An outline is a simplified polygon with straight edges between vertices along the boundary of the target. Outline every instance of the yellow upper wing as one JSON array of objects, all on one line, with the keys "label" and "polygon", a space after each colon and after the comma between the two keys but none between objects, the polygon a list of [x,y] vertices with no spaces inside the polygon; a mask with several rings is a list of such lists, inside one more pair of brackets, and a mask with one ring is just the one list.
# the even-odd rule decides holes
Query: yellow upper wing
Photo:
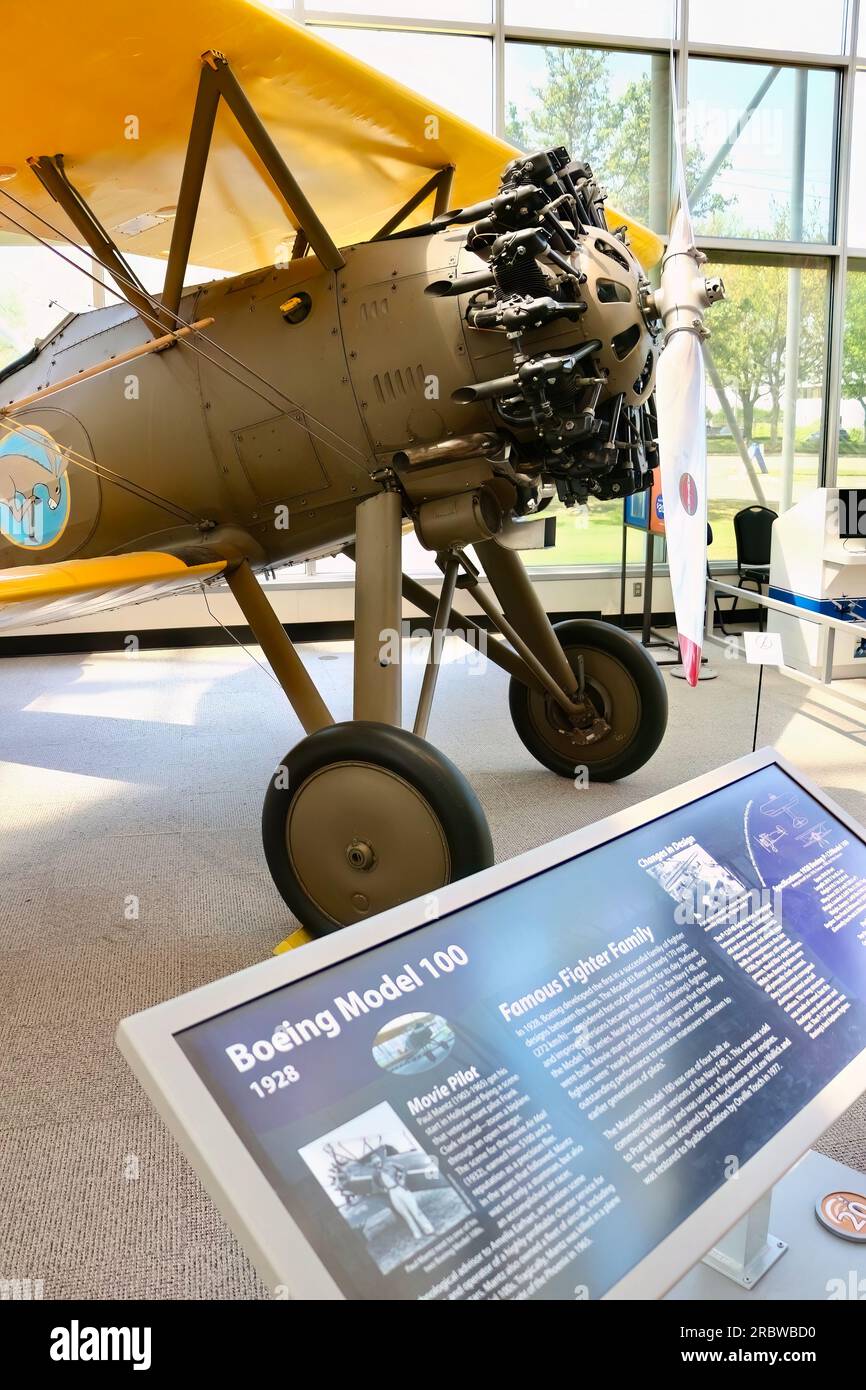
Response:
[{"label": "yellow upper wing", "polygon": [[33,566],[23,566],[0,572],[0,629],[19,628],[73,618],[126,604],[164,596],[218,575],[226,569],[226,562],[222,560],[190,564],[175,556],[161,552],[139,552],[127,554]]},{"label": "yellow upper wing", "polygon": [[[454,163],[453,206],[467,205],[495,193],[501,168],[516,154],[513,148],[371,69],[299,25],[250,0],[144,0],[129,7],[114,0],[36,0],[26,3],[4,5],[2,32],[4,55],[0,167],[17,172],[3,187],[77,240],[75,232],[25,163],[30,156],[64,154],[69,176],[125,253],[162,257],[167,254],[200,68],[200,55],[210,49],[222,50],[312,204],[338,246],[368,239],[418,190],[434,170]],[[218,118],[192,252],[192,262],[230,272],[273,263],[293,224],[227,109]],[[662,244],[655,235],[611,209],[610,225],[629,224],[634,251],[646,267],[660,259]],[[429,215],[429,205],[414,216],[416,223]],[[44,236],[45,228],[32,221],[29,225]]]}]

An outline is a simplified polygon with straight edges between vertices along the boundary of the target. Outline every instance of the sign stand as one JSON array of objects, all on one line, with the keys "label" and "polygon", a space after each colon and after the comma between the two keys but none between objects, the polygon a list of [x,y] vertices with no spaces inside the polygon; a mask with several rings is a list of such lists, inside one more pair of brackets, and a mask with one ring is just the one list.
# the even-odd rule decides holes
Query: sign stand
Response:
[{"label": "sign stand", "polygon": [[769,1233],[769,1221],[773,1190],[772,1188],[727,1234],[703,1259],[703,1263],[733,1281],[746,1291],[752,1289],[758,1281],[789,1248],[786,1242]]},{"label": "sign stand", "polygon": [[[816,1215],[816,1203],[827,1193],[838,1189],[862,1191],[864,1175],[812,1149],[773,1187],[773,1226],[785,1239],[779,1243],[791,1249],[791,1259],[773,1259],[764,1266],[765,1279],[753,1270],[750,1284],[730,1275],[730,1269],[705,1256],[665,1297],[675,1300],[806,1302],[846,1299],[859,1300],[866,1298],[866,1243],[858,1244],[827,1231]],[[734,1227],[712,1254],[725,1247],[738,1228]]]}]

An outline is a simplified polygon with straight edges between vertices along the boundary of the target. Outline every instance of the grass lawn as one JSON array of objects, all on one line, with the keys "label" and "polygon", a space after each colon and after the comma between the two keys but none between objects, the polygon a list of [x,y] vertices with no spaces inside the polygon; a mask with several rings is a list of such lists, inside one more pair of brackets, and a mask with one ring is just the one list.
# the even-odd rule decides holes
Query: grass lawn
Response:
[{"label": "grass lawn", "polygon": [[[557,544],[548,551],[527,552],[525,557],[529,566],[619,564],[621,556],[623,503],[618,501],[589,502],[589,511],[552,504],[548,513],[557,516]],[[710,563],[736,558],[733,518],[739,510],[757,501],[739,456],[711,455],[709,512],[714,538],[710,554]],[[795,455],[794,482],[794,501],[816,486],[818,460],[814,454]],[[839,460],[839,485],[866,486],[866,458],[841,456]],[[771,456],[768,460],[771,472],[760,477],[766,504],[778,510],[780,495],[779,456]],[[640,533],[633,533],[629,546],[629,563],[639,563],[643,557],[643,540]]]}]

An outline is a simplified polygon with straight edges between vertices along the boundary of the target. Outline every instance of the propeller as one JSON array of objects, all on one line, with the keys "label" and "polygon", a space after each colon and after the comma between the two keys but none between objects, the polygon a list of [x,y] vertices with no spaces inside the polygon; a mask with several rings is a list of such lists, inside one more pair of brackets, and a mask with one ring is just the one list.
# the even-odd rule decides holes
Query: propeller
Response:
[{"label": "propeller", "polygon": [[658,366],[656,387],[660,462],[665,528],[680,652],[687,681],[692,687],[699,681],[706,598],[708,472],[705,423],[705,374],[702,343],[709,334],[702,321],[707,308],[725,295],[721,278],[707,279],[699,272],[707,257],[696,248],[685,182],[680,120],[675,122],[677,188],[667,248],[663,257],[659,289],[651,297],[663,327],[663,346]]}]

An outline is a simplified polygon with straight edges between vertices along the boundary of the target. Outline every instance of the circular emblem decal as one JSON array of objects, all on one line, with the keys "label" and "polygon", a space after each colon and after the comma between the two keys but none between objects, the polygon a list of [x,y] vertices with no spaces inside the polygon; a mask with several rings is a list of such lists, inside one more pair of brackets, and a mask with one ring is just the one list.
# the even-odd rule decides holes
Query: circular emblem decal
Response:
[{"label": "circular emblem decal", "polygon": [[686,472],[680,477],[679,490],[680,498],[683,508],[689,516],[694,515],[697,509],[698,501],[697,487],[694,479],[690,473]]},{"label": "circular emblem decal", "polygon": [[659,520],[664,520],[664,505],[663,496],[660,492],[655,499],[655,509],[656,515]]},{"label": "circular emblem decal", "polygon": [[3,432],[0,442],[0,533],[8,541],[21,548],[35,550],[51,547],[60,539],[70,518],[71,494],[68,473],[69,455],[46,431],[35,425],[22,426],[13,431]]},{"label": "circular emblem decal", "polygon": [[859,1243],[866,1243],[866,1196],[849,1191],[837,1190],[825,1195],[816,1205],[816,1215],[823,1225],[834,1234]]}]

